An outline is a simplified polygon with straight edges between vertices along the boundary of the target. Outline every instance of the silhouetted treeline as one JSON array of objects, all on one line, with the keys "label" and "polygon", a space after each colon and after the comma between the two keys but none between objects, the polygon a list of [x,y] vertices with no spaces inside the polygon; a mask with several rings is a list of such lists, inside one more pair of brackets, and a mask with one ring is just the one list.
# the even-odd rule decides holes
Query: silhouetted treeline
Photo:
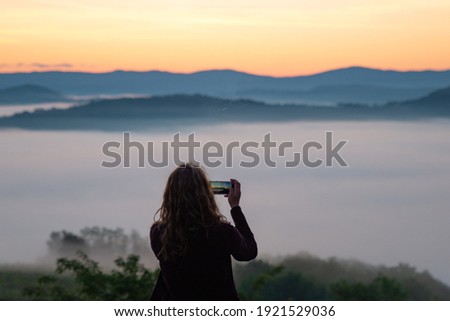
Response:
[{"label": "silhouetted treeline", "polygon": [[[8,266],[0,267],[0,300],[148,300],[159,272],[156,264],[147,264],[155,260],[150,250],[148,240],[142,237],[135,231],[128,234],[121,229],[113,229],[93,227],[82,229],[78,234],[66,231],[52,232],[47,243],[49,251],[46,261],[57,262],[55,272],[27,266],[23,268]],[[353,260],[344,260],[335,258],[323,259],[307,254],[299,254],[275,260],[256,260],[246,264],[236,264],[234,270],[237,289],[242,300],[450,300],[450,287],[436,279],[427,271],[419,272],[413,267],[406,264],[390,267],[370,265]]]},{"label": "silhouetted treeline", "polygon": [[335,258],[323,259],[306,254],[301,254],[278,260],[277,264],[271,264],[264,261],[255,261],[245,265],[237,265],[235,271],[236,280],[243,295],[249,299],[272,300],[279,300],[280,290],[285,299],[302,300],[392,300],[450,300],[450,287],[436,279],[427,271],[419,272],[413,267],[403,263],[393,267],[375,266],[352,260],[343,260]]},{"label": "silhouetted treeline", "polygon": [[[450,300],[450,288],[432,277],[427,272],[419,273],[410,267],[376,268],[362,264],[357,264],[349,268],[348,262],[333,259],[323,260],[311,257],[292,257],[279,264],[271,264],[262,260],[258,260],[245,264],[240,264],[235,267],[236,284],[241,300],[417,300]],[[57,262],[57,268],[53,274],[36,273],[24,270],[0,270],[0,280],[10,280],[0,283],[0,299],[6,300],[147,300],[152,291],[159,273],[158,269],[149,269],[144,266],[137,255],[130,255],[126,258],[115,259],[115,268],[108,270],[103,269],[100,264],[79,251],[75,258],[60,258]],[[315,273],[308,273],[308,270],[315,266]],[[348,271],[342,274],[343,269]],[[284,263],[289,262],[289,266]]]}]

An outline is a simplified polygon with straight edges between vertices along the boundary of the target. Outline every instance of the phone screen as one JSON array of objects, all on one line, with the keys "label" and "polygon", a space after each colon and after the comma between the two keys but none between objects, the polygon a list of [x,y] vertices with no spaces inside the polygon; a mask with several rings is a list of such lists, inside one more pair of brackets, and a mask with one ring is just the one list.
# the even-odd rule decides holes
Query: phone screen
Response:
[{"label": "phone screen", "polygon": [[210,186],[214,194],[228,194],[231,187],[231,182],[229,181],[210,181]]}]

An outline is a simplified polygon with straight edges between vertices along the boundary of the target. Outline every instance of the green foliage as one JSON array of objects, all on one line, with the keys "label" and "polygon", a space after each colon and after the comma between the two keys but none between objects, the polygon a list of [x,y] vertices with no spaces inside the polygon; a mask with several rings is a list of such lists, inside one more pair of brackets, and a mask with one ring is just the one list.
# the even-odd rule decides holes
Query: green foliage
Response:
[{"label": "green foliage", "polygon": [[331,295],[334,300],[361,301],[390,301],[407,300],[407,294],[401,286],[396,280],[380,275],[367,285],[359,282],[353,283],[343,280],[340,281],[331,285]]},{"label": "green foliage", "polygon": [[332,257],[327,259],[322,259],[309,254],[302,253],[294,256],[289,256],[279,261],[279,264],[285,267],[286,271],[299,273],[306,278],[311,280],[328,288],[333,284],[342,280],[353,283],[369,284],[380,275],[396,280],[398,283],[407,294],[409,300],[450,300],[450,287],[432,276],[427,271],[419,272],[413,267],[405,263],[401,263],[396,266],[391,267],[370,265],[356,260],[346,260]]},{"label": "green foliage", "polygon": [[377,267],[354,261],[345,261],[334,258],[323,260],[312,256],[300,255],[282,260],[276,265],[272,265],[266,262],[258,260],[245,264],[237,264],[234,270],[235,278],[240,298],[244,300],[358,300],[450,300],[450,287],[435,279],[427,272],[418,273],[415,269],[405,264],[390,268],[384,267]]},{"label": "green foliage", "polygon": [[[92,227],[83,229],[78,234],[65,231],[53,232],[48,243],[50,258],[58,258],[56,270],[53,275],[48,275],[48,270],[41,270],[37,268],[0,267],[0,300],[21,300],[25,299],[44,300],[148,300],[155,284],[158,272],[147,269],[139,261],[139,255],[147,260],[151,257],[148,241],[136,232],[127,235],[122,229],[113,229]],[[242,300],[402,300],[450,300],[450,287],[436,279],[427,272],[419,272],[413,267],[406,264],[390,267],[368,265],[354,260],[344,260],[335,258],[323,259],[307,254],[300,254],[279,259],[275,265],[266,261],[256,260],[246,264],[235,264],[234,275],[239,295]],[[77,254],[77,250],[86,250]],[[47,257],[44,261],[52,261]]]},{"label": "green foliage", "polygon": [[[297,273],[287,272],[283,266],[271,266],[266,264],[261,261],[250,262],[246,267],[253,273],[248,273],[245,279],[240,286],[239,291],[241,299],[246,300],[322,300],[326,299],[327,295],[325,287],[321,286]],[[244,268],[241,265],[239,273],[242,273]]]},{"label": "green foliage", "polygon": [[34,285],[23,288],[23,294],[25,298],[33,300],[63,300],[67,301],[72,300],[78,300],[73,279],[68,277],[64,278],[53,276],[43,276],[37,280],[38,285]]},{"label": "green foliage", "polygon": [[[362,276],[372,275],[374,268],[361,269],[365,265],[339,266],[338,260],[333,260],[333,265],[327,265],[327,261],[313,261],[322,263],[316,266],[314,277],[305,273],[296,272],[301,268],[292,264],[288,267],[284,264],[273,265],[258,259],[247,264],[239,264],[235,266],[234,272],[240,298],[244,300],[400,300],[408,299],[415,300],[450,300],[450,288],[436,280],[427,272],[417,273],[415,269],[403,264],[393,268],[380,268],[381,273],[368,280],[356,280]],[[44,277],[44,272],[24,269],[0,268],[0,299],[5,300],[31,299],[36,300],[147,300],[155,284],[158,272],[148,270],[140,264],[137,256],[129,256],[125,259],[120,258],[115,261],[116,268],[106,272],[99,267],[99,263],[91,259],[85,254],[79,253],[76,259],[62,258],[58,260],[56,274]],[[321,269],[325,266],[325,273],[331,273],[330,266],[340,270],[346,270],[345,277],[330,283],[325,274],[320,282]],[[356,268],[361,270],[351,278],[350,271]],[[313,263],[306,264],[306,271],[311,270]],[[21,294],[22,289],[26,286],[26,290]]]},{"label": "green foliage", "polygon": [[265,286],[261,291],[261,299],[264,300],[325,300],[327,297],[326,289],[298,273],[286,272],[275,276]]},{"label": "green foliage", "polygon": [[41,278],[49,272],[46,270],[42,270],[35,268],[16,266],[2,266],[0,269],[0,301],[5,300],[24,300],[23,289],[28,286],[37,282]]},{"label": "green foliage", "polygon": [[150,293],[154,286],[156,279],[158,273],[147,270],[144,266],[139,263],[139,257],[135,255],[130,255],[127,259],[119,258],[114,262],[119,269],[113,269],[110,273],[106,273],[100,268],[98,263],[92,260],[85,253],[79,252],[77,254],[78,258],[74,259],[62,258],[58,260],[57,265],[56,273],[60,275],[70,272],[73,276],[74,287],[67,287],[59,283],[55,277],[46,277],[40,278],[38,285],[25,289],[25,295],[32,299],[39,300],[47,299],[48,300],[148,300]]}]

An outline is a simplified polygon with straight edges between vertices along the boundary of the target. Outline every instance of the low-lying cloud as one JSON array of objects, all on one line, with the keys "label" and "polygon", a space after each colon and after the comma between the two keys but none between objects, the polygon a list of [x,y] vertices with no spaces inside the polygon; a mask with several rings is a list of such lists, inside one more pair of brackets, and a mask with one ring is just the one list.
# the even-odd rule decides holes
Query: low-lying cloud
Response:
[{"label": "low-lying cloud", "polygon": [[24,63],[10,64],[6,64],[4,63],[0,64],[0,68],[4,69],[9,68],[30,68],[47,69],[51,68],[60,69],[60,68],[65,69],[70,69],[75,67],[73,64],[67,63],[50,64],[46,63],[35,62],[33,63]]}]

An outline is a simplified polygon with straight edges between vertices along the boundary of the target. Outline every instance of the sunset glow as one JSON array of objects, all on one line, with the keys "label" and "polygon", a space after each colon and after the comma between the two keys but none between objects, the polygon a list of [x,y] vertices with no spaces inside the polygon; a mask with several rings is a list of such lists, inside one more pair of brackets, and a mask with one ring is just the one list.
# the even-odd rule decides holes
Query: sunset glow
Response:
[{"label": "sunset glow", "polygon": [[0,72],[59,70],[100,72],[116,70],[163,70],[175,72],[190,72],[208,69],[233,69],[252,73],[278,76],[299,75],[350,66],[361,66],[384,69],[407,70],[450,69],[450,2],[446,0],[421,1],[417,0],[378,1],[334,0],[281,0],[275,1],[249,0],[245,1],[167,0],[163,1],[143,0],[118,1],[114,0],[45,0],[41,1],[23,0],[10,0],[0,6]]}]

